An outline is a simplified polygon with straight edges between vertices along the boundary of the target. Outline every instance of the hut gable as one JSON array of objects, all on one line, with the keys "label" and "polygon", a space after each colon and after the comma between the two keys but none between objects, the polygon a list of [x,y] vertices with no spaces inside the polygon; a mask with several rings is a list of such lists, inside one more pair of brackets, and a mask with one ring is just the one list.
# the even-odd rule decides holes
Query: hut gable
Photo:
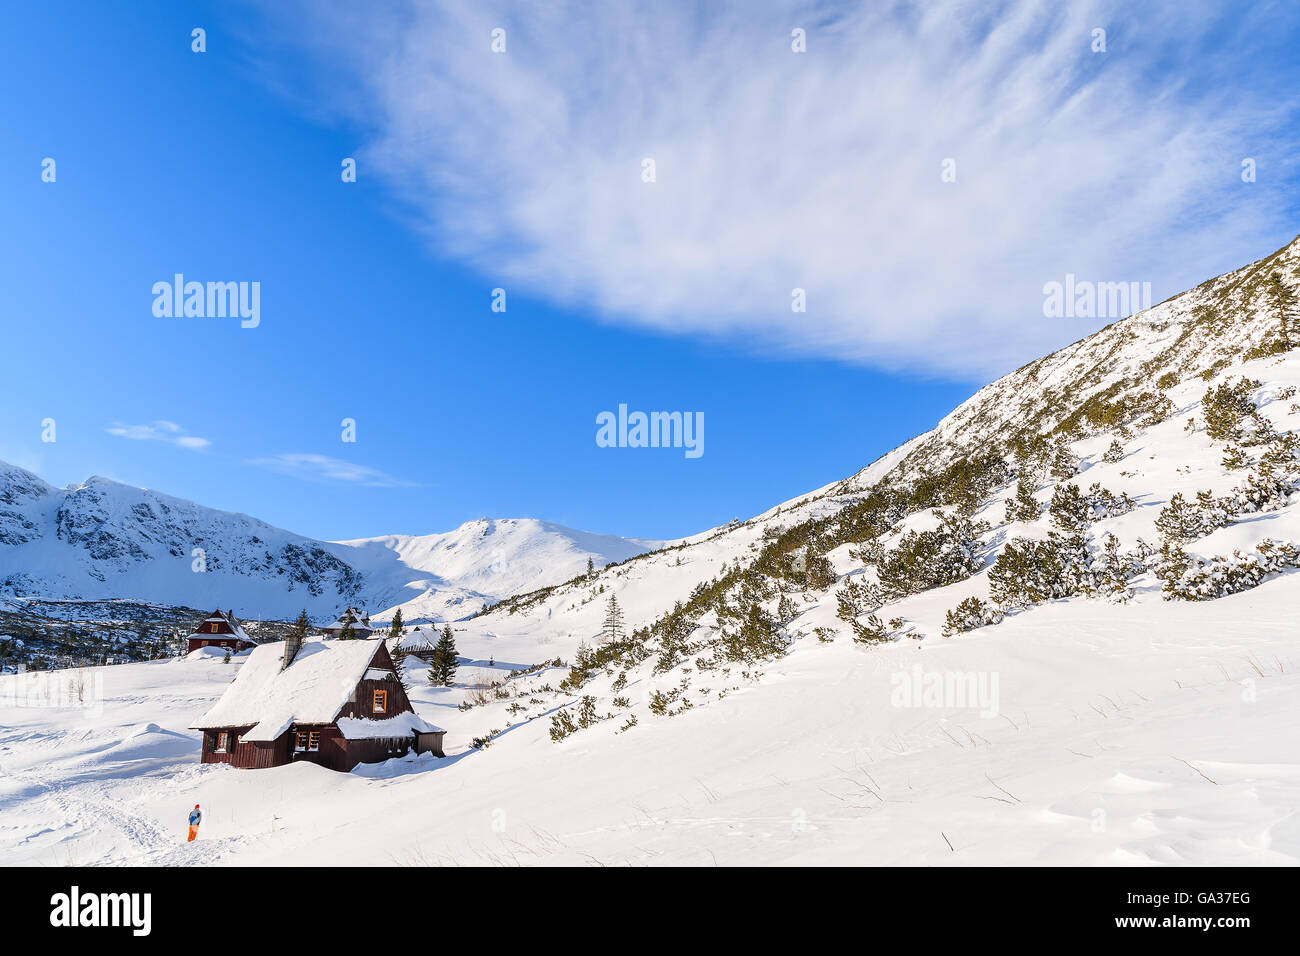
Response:
[{"label": "hut gable", "polygon": [[208,646],[225,647],[240,652],[256,645],[235,618],[233,611],[214,610],[211,615],[204,619],[187,638],[187,653]]}]

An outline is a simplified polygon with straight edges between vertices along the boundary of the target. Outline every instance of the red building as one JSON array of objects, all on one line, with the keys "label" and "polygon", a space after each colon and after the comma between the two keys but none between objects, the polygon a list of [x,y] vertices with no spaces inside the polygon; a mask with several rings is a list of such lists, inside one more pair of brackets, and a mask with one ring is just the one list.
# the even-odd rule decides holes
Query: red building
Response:
[{"label": "red building", "polygon": [[292,641],[257,646],[242,665],[239,675],[216,705],[191,727],[203,731],[202,763],[226,763],[243,768],[264,768],[304,761],[347,772],[360,763],[378,762],[413,750],[442,756],[444,731],[415,714],[383,641],[311,640],[296,647]]},{"label": "red building", "polygon": [[205,619],[187,639],[187,654],[207,646],[228,648],[235,653],[254,647],[254,643],[234,618],[233,611],[223,612],[216,610]]}]

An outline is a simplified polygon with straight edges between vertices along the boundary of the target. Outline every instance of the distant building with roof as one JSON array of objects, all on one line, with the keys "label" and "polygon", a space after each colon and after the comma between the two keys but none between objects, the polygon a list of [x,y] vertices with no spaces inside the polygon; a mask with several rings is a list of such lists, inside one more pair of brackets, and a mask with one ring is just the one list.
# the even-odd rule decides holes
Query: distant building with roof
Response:
[{"label": "distant building with roof", "polygon": [[345,629],[350,626],[355,638],[367,638],[375,634],[375,628],[371,627],[368,613],[363,614],[355,607],[348,607],[336,620],[322,629],[325,635],[334,638],[341,636]]},{"label": "distant building with roof", "polygon": [[194,632],[187,637],[187,653],[209,646],[228,648],[233,652],[237,653],[255,646],[255,644],[234,617],[233,610],[225,612],[216,610],[199,624]]}]

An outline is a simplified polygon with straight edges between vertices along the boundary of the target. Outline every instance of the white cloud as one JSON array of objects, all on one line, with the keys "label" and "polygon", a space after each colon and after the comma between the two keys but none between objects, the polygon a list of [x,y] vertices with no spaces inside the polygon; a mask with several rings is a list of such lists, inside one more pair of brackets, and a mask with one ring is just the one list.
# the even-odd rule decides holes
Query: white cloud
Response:
[{"label": "white cloud", "polygon": [[[802,6],[659,4],[405,4],[385,16],[370,5],[311,6],[312,17],[281,13],[338,80],[329,109],[344,101],[373,134],[360,166],[389,176],[440,250],[475,266],[490,283],[597,312],[601,319],[681,333],[723,335],[751,346],[945,374],[988,376],[1081,336],[1097,326],[1042,317],[1043,284],[1070,274],[1098,281],[1152,281],[1158,298],[1266,253],[1294,235],[1276,191],[1286,164],[1296,156],[1295,87],[1251,73],[1251,50],[1295,12],[1274,6],[1266,20],[1245,6],[1210,14],[1185,3],[1130,4],[1011,0],[994,6],[954,2]],[[1254,156],[1272,171],[1250,186],[1238,178],[1244,156]],[[507,29],[508,53],[490,53],[490,32]],[[790,30],[807,30],[807,53],[790,52]],[[1091,52],[1092,30],[1107,27],[1107,53]],[[794,287],[807,290],[807,313],[789,308]],[[640,181],[644,157],[656,160],[657,183]],[[956,159],[957,182],[941,183],[941,162]]]},{"label": "white cloud", "polygon": [[185,434],[181,425],[165,420],[159,420],[151,424],[129,425],[116,422],[106,429],[109,434],[133,440],[160,441],[193,450],[209,447],[212,443],[208,439]]},{"label": "white cloud", "polygon": [[323,455],[307,453],[285,453],[266,458],[251,459],[248,463],[262,467],[287,475],[313,481],[341,482],[373,487],[419,487],[418,483],[410,482],[395,478],[376,469]]}]

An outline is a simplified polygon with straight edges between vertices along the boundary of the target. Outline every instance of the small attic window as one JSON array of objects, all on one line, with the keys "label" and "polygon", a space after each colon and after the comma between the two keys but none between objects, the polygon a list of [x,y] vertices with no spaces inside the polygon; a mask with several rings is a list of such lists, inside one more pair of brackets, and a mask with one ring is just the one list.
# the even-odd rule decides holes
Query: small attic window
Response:
[{"label": "small attic window", "polygon": [[387,705],[387,690],[375,690],[373,698],[373,712],[377,714],[386,713]]}]

